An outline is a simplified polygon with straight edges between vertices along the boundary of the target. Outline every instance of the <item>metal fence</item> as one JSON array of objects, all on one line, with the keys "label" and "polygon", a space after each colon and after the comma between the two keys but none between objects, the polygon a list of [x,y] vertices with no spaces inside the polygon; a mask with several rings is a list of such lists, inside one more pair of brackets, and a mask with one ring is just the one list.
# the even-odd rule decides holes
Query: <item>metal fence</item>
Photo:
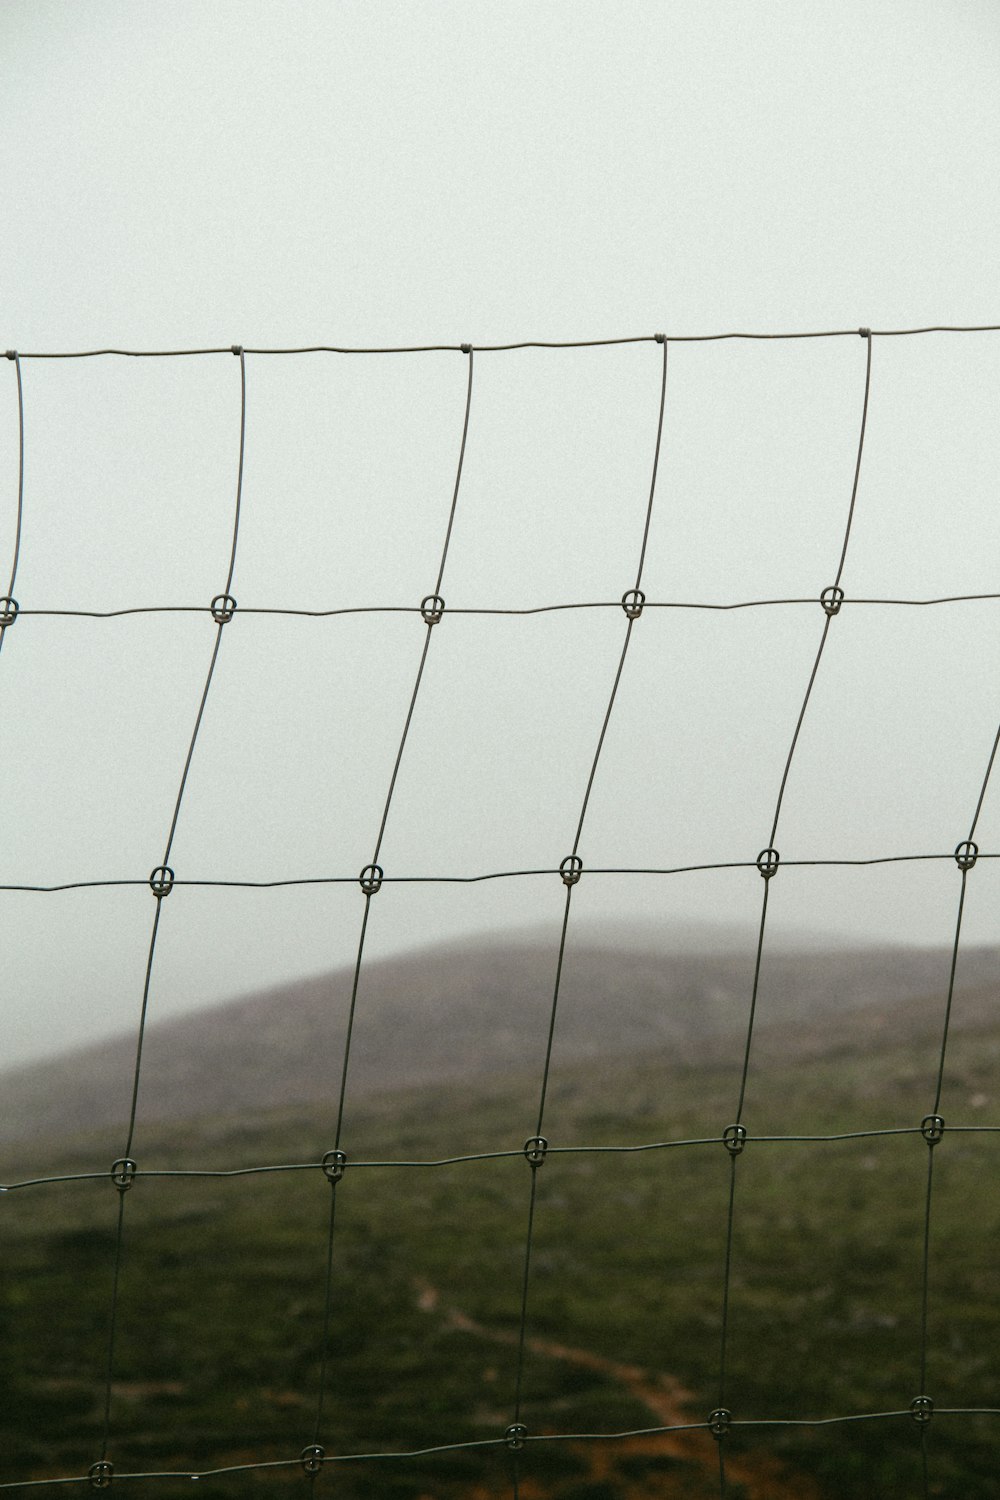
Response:
[{"label": "metal fence", "polygon": [[[788,601],[740,601],[727,605],[689,605],[645,596],[642,577],[657,488],[671,345],[688,339],[660,334],[633,340],[582,341],[592,343],[649,343],[659,389],[658,421],[649,435],[650,482],[642,529],[635,537],[635,570],[621,599],[518,610],[464,610],[471,614],[536,613],[550,607],[621,609],[621,648],[602,720],[594,725],[594,750],[565,857],[553,875],[565,888],[544,1054],[538,1058],[538,1101],[531,1134],[520,1148],[408,1163],[415,1168],[523,1156],[525,1227],[514,1384],[506,1429],[481,1442],[436,1445],[419,1453],[475,1448],[507,1450],[512,1494],[518,1497],[524,1453],[532,1446],[573,1440],[611,1442],[630,1434],[532,1432],[523,1412],[532,1315],[532,1253],[536,1221],[538,1171],[556,1154],[647,1152],[716,1144],[729,1183],[719,1293],[721,1312],[717,1402],[699,1423],[642,1429],[644,1434],[703,1430],[717,1445],[720,1496],[727,1496],[727,1447],[735,1430],[884,1422],[910,1416],[923,1457],[924,1495],[930,1496],[927,1435],[932,1418],[951,1421],[973,1413],[1000,1417],[1000,1407],[948,1408],[937,1406],[927,1384],[928,1308],[933,1292],[930,1253],[935,1161],[950,1130],[991,1132],[1000,1126],[947,1126],[941,1112],[951,1014],[968,880],[979,862],[1000,856],[977,848],[976,833],[1000,739],[999,727],[978,785],[969,792],[970,817],[955,848],[926,855],[890,854],[866,860],[782,860],[779,854],[782,804],[813,689],[839,615],[854,605],[943,604],[962,598],[1000,598],[1000,593],[931,600],[851,599],[842,586],[862,472],[873,355],[878,340],[933,332],[1000,331],[952,329],[860,330],[785,335],[725,334],[707,338],[853,338],[858,349],[856,458],[852,482],[845,486],[841,545],[829,561],[829,583],[816,601],[816,651],[793,725],[762,847],[754,859],[723,865],[687,865],[684,870],[754,867],[761,877],[759,926],[739,1078],[730,1120],[712,1140],[668,1140],[624,1146],[551,1144],[546,1137],[546,1100],[574,896],[581,881],[609,870],[588,870],[580,853],[589,803],[633,637],[650,609],[741,608]],[[229,1171],[208,1169],[144,1171],[134,1152],[149,996],[161,923],[169,920],[168,898],[176,885],[269,883],[186,880],[171,867],[172,850],[193,757],[227,628],[243,608],[236,601],[248,374],[255,360],[281,355],[405,355],[427,351],[306,349],[98,350],[59,354],[7,352],[15,380],[20,442],[16,537],[6,596],[0,600],[0,650],[23,617],[42,614],[112,616],[145,610],[35,610],[16,599],[27,442],[22,366],[29,361],[117,356],[162,359],[178,354],[234,357],[239,374],[239,417],[233,392],[235,494],[230,555],[219,559],[222,587],[206,607],[215,625],[214,642],[159,861],[147,879],[2,886],[2,890],[44,891],[149,883],[152,922],[139,1015],[129,1113],[122,1122],[120,1155],[90,1172],[6,1183],[3,1193],[50,1189],[59,1183],[109,1179],[115,1198],[115,1242],[100,1442],[87,1472],[42,1480],[0,1474],[0,1490],[77,1483],[103,1489],[120,1480],[195,1479],[256,1469],[301,1469],[311,1476],[355,1462],[398,1464],[416,1456],[413,1451],[355,1454],[338,1452],[328,1438],[331,1377],[328,1358],[333,1329],[338,1190],[344,1179],[383,1164],[353,1159],[345,1149],[345,1109],[355,1014],[362,991],[366,939],[382,887],[399,877],[380,865],[383,841],[435,630],[447,614],[447,564],[474,404],[476,359],[514,348],[546,348],[542,343],[481,347],[453,346],[468,368],[464,411],[455,413],[457,458],[450,506],[442,506],[439,564],[425,596],[413,609],[424,621],[423,640],[378,826],[372,830],[369,861],[361,871],[330,878],[360,888],[357,943],[332,1147],[315,1162],[271,1163]],[[280,1172],[323,1172],[330,1184],[319,1386],[315,1393],[315,1414],[300,1451],[280,1460],[222,1468],[134,1474],[115,1468],[114,1386],[123,1244],[127,1241],[129,1192],[138,1179],[207,1178]],[[921,1135],[927,1146],[923,1231],[919,1379],[907,1402],[894,1411],[853,1411],[818,1417],[743,1420],[727,1372],[732,1255],[743,1153],[752,1142],[831,1141],[891,1135]],[[954,936],[947,993],[943,997],[936,1079],[923,1119],[893,1129],[832,1135],[756,1136],[744,1122],[762,961],[767,941],[769,892],[788,864],[878,864],[917,859],[953,861],[957,872]],[[483,880],[545,873],[503,870],[440,879]],[[333,602],[329,611],[268,609],[260,614],[315,614],[347,612]],[[615,868],[621,874],[669,873]],[[149,606],[156,613],[187,607]]]}]

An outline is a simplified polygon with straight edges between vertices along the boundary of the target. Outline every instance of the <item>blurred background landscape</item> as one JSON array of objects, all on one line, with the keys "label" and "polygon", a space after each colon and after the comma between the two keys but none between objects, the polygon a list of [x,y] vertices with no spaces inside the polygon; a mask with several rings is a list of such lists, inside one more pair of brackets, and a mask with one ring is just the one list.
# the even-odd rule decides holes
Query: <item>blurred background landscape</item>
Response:
[{"label": "blurred background landscape", "polygon": [[[765,957],[745,1119],[751,1138],[740,1161],[730,1314],[730,1378],[739,1420],[900,1411],[900,1417],[828,1427],[735,1428],[728,1440],[728,1493],[751,1500],[851,1500],[919,1491],[920,1435],[907,1410],[918,1389],[921,1262],[927,1148],[918,1127],[932,1103],[951,953],[945,948],[850,947],[808,936]],[[606,1433],[705,1421],[716,1399],[729,1160],[720,1135],[734,1113],[754,956],[742,930],[704,925],[659,932],[646,928],[570,943],[564,971],[546,1123],[551,1152],[540,1169],[522,1415],[531,1433]],[[368,1453],[501,1438],[511,1418],[530,1169],[519,1149],[533,1132],[554,965],[552,946],[530,931],[517,940],[436,947],[373,965],[363,975],[343,1140],[349,1164],[339,1188],[325,1435],[329,1452]],[[119,1474],[290,1460],[311,1439],[319,1377],[329,1186],[318,1164],[332,1140],[350,973],[345,970],[149,1028],[140,1099],[139,1176],[129,1195],[113,1400],[113,1456]],[[106,1177],[21,1189],[3,1196],[6,1236],[2,1326],[11,1374],[0,1423],[9,1472],[28,1479],[87,1472],[99,1441],[117,1194]],[[971,946],[959,959],[932,1227],[928,1380],[939,1408],[995,1405],[1000,1317],[993,1252],[1000,1216],[991,1137],[954,1129],[997,1122],[997,949]],[[104,1173],[120,1149],[131,1037],[4,1077],[5,1182],[58,1171]],[[714,1439],[702,1430],[613,1440],[529,1444],[520,1457],[520,1494],[566,1500],[717,1496],[719,1485]],[[509,1489],[509,1455],[501,1445],[411,1459],[329,1465],[315,1482],[346,1497],[487,1497]],[[932,1423],[933,1495],[995,1495],[994,1418],[940,1415]],[[305,1480],[296,1465],[202,1480],[205,1495],[298,1492]],[[142,1177],[143,1170],[220,1169],[301,1162],[303,1171],[222,1179]],[[828,1142],[755,1142],[755,1136],[898,1130],[905,1133]],[[701,1141],[621,1154],[558,1152],[558,1147],[650,1145]],[[477,1152],[512,1155],[445,1166],[391,1166]]]}]

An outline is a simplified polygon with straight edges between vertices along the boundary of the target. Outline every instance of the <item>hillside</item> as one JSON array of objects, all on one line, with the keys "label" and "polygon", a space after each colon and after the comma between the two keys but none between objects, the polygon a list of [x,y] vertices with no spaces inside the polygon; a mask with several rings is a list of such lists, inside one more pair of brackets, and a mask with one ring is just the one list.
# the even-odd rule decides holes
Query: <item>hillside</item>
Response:
[{"label": "hillside", "polygon": [[[351,1055],[350,1096],[353,1101],[396,1089],[481,1077],[514,1080],[533,1069],[544,1046],[556,963],[552,941],[525,936],[430,948],[363,968]],[[554,1057],[558,1065],[662,1051],[674,1067],[734,1059],[745,1031],[753,974],[753,935],[697,926],[657,937],[641,929],[625,935],[629,944],[575,935],[566,950]],[[164,1022],[155,1019],[155,998],[146,1034],[139,1105],[140,1126],[170,1119],[297,1108],[337,1097],[352,976],[346,969],[272,988]],[[943,949],[822,947],[817,945],[766,951],[756,1023],[762,1056],[820,1054],[892,1024],[921,1029],[940,1025],[951,955]],[[128,1111],[135,1047],[133,1032],[0,1076],[0,1139],[37,1140],[105,1129],[117,1135]],[[965,948],[961,957],[954,1024],[960,1028],[985,1022],[1000,972],[1000,948]]]},{"label": "hillside", "polygon": [[[925,1493],[948,1500],[996,1500],[998,1416],[966,1416],[967,1408],[1000,1409],[1000,1310],[994,1257],[1000,1223],[994,1136],[959,1133],[955,1124],[996,1124],[1000,1027],[966,986],[957,1009],[943,1099],[949,1127],[936,1149],[926,1380],[938,1409],[927,1435],[928,1488],[921,1486],[921,1433],[907,1413],[919,1381],[921,1260],[928,1149],[915,1129],[933,1091],[942,997],[902,996],[903,956],[892,955],[898,999],[884,1005],[869,988],[877,955],[823,955],[808,962],[821,973],[809,1005],[829,1001],[830,1025],[771,1024],[753,1061],[748,1119],[755,1135],[784,1131],[791,1118],[819,1133],[904,1125],[912,1133],[814,1143],[748,1143],[738,1165],[730,1307],[728,1500],[902,1500]],[[533,1437],[521,1461],[521,1500],[719,1500],[718,1456],[703,1422],[716,1402],[729,1159],[717,1137],[734,1106],[734,1061],[707,1058],[687,1024],[694,1056],[680,1066],[673,1041],[616,1058],[560,1060],[552,1084],[545,1128],[557,1146],[708,1139],[705,1144],[614,1155],[552,1152],[539,1174],[522,1414]],[[348,1167],[338,1192],[323,1442],[332,1459],[309,1492],[353,1500],[491,1500],[512,1494],[503,1434],[512,1413],[530,1173],[522,1155],[433,1167],[365,1166],[516,1147],[530,1130],[537,1099],[537,1059],[522,1048],[520,1071],[356,1095],[347,1120]],[[140,1172],[128,1197],[109,1432],[116,1493],[156,1498],[185,1480],[128,1481],[128,1472],[199,1473],[202,1500],[304,1494],[297,1455],[312,1438],[319,1384],[330,1188],[318,1168],[232,1178],[144,1176],[143,1168],[314,1162],[329,1140],[333,1112],[329,1104],[146,1123],[141,1133]],[[5,1194],[0,1319],[8,1376],[0,1419],[0,1483],[84,1475],[100,1449],[117,1197],[106,1178],[106,1142],[86,1132],[43,1145],[48,1170],[99,1171],[99,1180],[59,1183]],[[753,1422],[899,1413],[835,1426],[753,1426]],[[545,1434],[612,1434],[680,1423],[684,1432],[544,1442]],[[343,1458],[469,1442],[487,1445],[402,1458]],[[800,965],[788,974],[787,1004],[805,1018]],[[697,1015],[705,967],[688,973],[691,1016]],[[911,984],[942,956],[909,955]],[[207,1476],[204,1471],[257,1463],[281,1466]]]}]

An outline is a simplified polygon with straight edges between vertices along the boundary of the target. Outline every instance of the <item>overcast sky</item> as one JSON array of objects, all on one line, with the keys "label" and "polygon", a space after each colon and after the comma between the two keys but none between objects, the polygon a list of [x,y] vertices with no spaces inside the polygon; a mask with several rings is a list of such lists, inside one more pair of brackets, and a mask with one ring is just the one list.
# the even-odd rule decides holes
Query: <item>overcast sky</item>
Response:
[{"label": "overcast sky", "polygon": [[[80,4],[9,0],[0,9],[1,348],[453,344],[1000,322],[996,162],[1000,157],[1000,13],[991,1],[790,3],[264,3]],[[868,426],[844,588],[793,765],[777,841],[783,860],[946,852],[967,833],[1000,712],[998,600],[917,608],[850,601],[996,592],[1000,554],[1000,333],[874,340]],[[468,365],[461,352],[400,357],[248,356],[245,477],[233,592],[241,607],[415,606],[435,585],[461,439]],[[369,613],[314,620],[239,613],[226,630],[170,858],[179,880],[354,875],[370,858],[424,636],[418,614]],[[23,610],[206,603],[225,586],[237,486],[240,362],[222,355],[170,361],[24,361],[25,513],[16,595]],[[642,588],[651,603],[816,598],[835,577],[852,485],[865,382],[865,340],[670,344],[662,452]],[[381,854],[387,877],[554,867],[569,852],[625,629],[618,608],[507,617],[447,614],[434,633]],[[23,614],[0,654],[5,790],[0,811],[0,884],[143,878],[160,859],[216,631],[205,614],[91,620]],[[650,342],[609,348],[476,354],[466,459],[442,593],[451,609],[615,601],[634,584],[656,438],[662,350]],[[661,867],[753,859],[767,840],[782,768],[824,621],[818,602],[724,612],[649,608],[636,625],[579,849],[586,865]],[[6,1058],[11,1062],[136,1023],[154,898],[128,887],[60,894],[1,894]],[[151,1018],[354,959],[362,898],[354,885],[260,892],[178,887],[164,911],[151,996]],[[949,941],[958,893],[954,865],[913,863],[861,870],[782,870],[769,916],[775,935],[801,928],[896,941]],[[448,935],[559,923],[564,890],[552,875],[461,886],[387,883],[372,911],[370,956]],[[755,871],[583,880],[573,904],[574,934],[607,917],[755,921],[761,884]],[[10,567],[18,493],[15,366],[0,363],[0,569]],[[966,908],[969,939],[996,941],[1000,862],[981,863]],[[993,789],[976,832],[982,850],[1000,850],[1000,791]]]}]

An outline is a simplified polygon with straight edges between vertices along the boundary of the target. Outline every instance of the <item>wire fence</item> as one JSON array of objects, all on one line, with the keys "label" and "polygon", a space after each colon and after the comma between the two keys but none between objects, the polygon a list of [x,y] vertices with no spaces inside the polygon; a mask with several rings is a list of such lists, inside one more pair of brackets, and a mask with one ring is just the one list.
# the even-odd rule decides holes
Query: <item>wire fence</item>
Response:
[{"label": "wire fence", "polygon": [[[15,539],[6,594],[0,601],[0,652],[21,616],[75,616],[108,619],[134,614],[205,612],[205,607],[164,603],[105,610],[20,607],[16,597],[25,493],[25,407],[22,366],[25,361],[121,356],[135,358],[230,354],[239,362],[239,407],[234,412],[235,487],[231,542],[222,589],[206,608],[217,628],[158,863],[149,876],[0,885],[0,891],[48,892],[148,885],[153,901],[127,1118],[122,1121],[120,1153],[109,1168],[31,1176],[2,1185],[5,1194],[110,1178],[116,1197],[100,1441],[90,1466],[77,1474],[41,1479],[0,1474],[0,1489],[15,1490],[72,1484],[104,1489],[123,1480],[195,1480],[254,1471],[302,1470],[314,1480],[325,1471],[360,1462],[379,1465],[461,1450],[495,1450],[508,1456],[510,1494],[520,1500],[527,1453],[542,1444],[608,1443],[657,1434],[701,1432],[717,1453],[719,1495],[734,1494],[726,1460],[734,1433],[911,1421],[920,1453],[925,1500],[934,1492],[928,1437],[931,1421],[1000,1416],[1000,1405],[937,1405],[928,1385],[929,1313],[932,1301],[931,1249],[936,1159],[949,1135],[996,1135],[1000,1125],[946,1125],[941,1109],[968,881],[977,864],[1000,857],[974,841],[1000,741],[1000,726],[970,801],[971,816],[955,849],[843,859],[782,859],[779,849],[783,802],[804,721],[838,615],[862,607],[927,607],[1000,599],[1000,591],[929,598],[850,598],[842,587],[862,475],[875,343],[880,339],[934,333],[999,332],[1000,324],[978,328],[842,329],[816,333],[640,336],[636,339],[365,349],[313,346],[293,349],[89,350],[64,353],[7,351],[15,377],[19,442]],[[208,1468],[129,1472],[116,1467],[114,1388],[120,1323],[123,1252],[129,1234],[128,1195],[135,1182],[321,1172],[329,1182],[319,1379],[302,1448],[281,1459]],[[176,887],[278,888],[298,885],[357,885],[361,899],[332,1147],[320,1158],[224,1168],[141,1168],[135,1150],[150,989],[167,899]],[[456,463],[450,503],[442,508],[437,573],[420,605],[333,606],[321,609],[239,606],[233,592],[238,575],[246,429],[248,357],[320,354],[397,355],[455,351],[468,365],[464,409],[456,414]],[[228,626],[239,613],[319,618],[346,613],[419,613],[425,627],[378,823],[372,828],[368,862],[360,872],[266,880],[200,879],[175,873],[170,863],[188,778]],[[395,883],[467,884],[545,876],[561,879],[564,893],[544,1049],[538,1061],[537,1105],[524,1146],[409,1160],[356,1158],[345,1149],[350,1121],[346,1105],[356,1016],[362,1003],[366,944],[382,887]],[[700,1420],[612,1432],[532,1431],[525,1418],[525,1392],[531,1364],[532,1258],[536,1243],[539,1170],[553,1157],[623,1156],[718,1147],[727,1185],[718,1294],[721,1317],[715,1406]],[[339,1452],[329,1438],[333,1377],[338,1194],[344,1181],[388,1166],[422,1172],[469,1163],[521,1159],[525,1162],[523,1259],[518,1298],[515,1375],[506,1427],[488,1439],[361,1453]],[[918,1136],[927,1144],[922,1220],[920,1316],[914,1387],[893,1410],[766,1418],[743,1418],[729,1372],[734,1238],[740,1207],[740,1169],[746,1149]],[[609,875],[650,876],[756,868],[761,878],[759,920],[738,1081],[729,1120],[717,1135],[622,1144],[557,1144],[546,1138],[547,1102],[574,898],[582,880]],[[861,339],[857,376],[857,442],[852,481],[845,489],[840,543],[821,597],[758,598],[719,603],[645,597],[643,581],[668,399],[669,351],[674,343],[728,339],[850,338]],[[953,862],[959,877],[951,960],[932,1089],[923,1119],[880,1129],[790,1134],[756,1133],[745,1122],[772,885],[784,868],[872,866],[916,862]],[[579,800],[578,816],[559,868],[483,870],[472,874],[398,874],[381,866],[383,844],[435,630],[447,614],[530,615],[559,610],[621,611],[621,645]],[[647,342],[657,351],[658,417],[649,439],[649,489],[629,588],[618,598],[521,607],[446,607],[447,565],[474,408],[476,357],[516,349],[577,348]],[[815,653],[789,739],[762,849],[747,860],[654,867],[586,866],[580,853],[590,800],[635,632],[647,610],[815,609],[820,606]]]}]

